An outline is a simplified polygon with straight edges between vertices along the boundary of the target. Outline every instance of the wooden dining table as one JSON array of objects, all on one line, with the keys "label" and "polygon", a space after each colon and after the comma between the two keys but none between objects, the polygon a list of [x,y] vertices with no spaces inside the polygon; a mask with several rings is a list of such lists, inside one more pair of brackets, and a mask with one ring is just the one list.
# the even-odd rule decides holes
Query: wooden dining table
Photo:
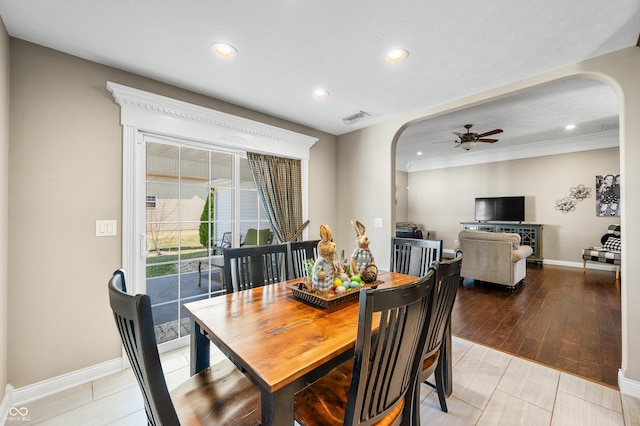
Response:
[{"label": "wooden dining table", "polygon": [[[183,305],[191,317],[191,375],[208,367],[210,362],[210,342],[214,343],[221,351],[259,387],[261,394],[262,425],[294,425],[294,394],[353,356],[358,324],[358,298],[330,308],[322,308],[295,298],[285,284],[301,282],[297,279],[189,303]],[[417,277],[396,273],[380,272],[377,279],[381,281],[380,287],[400,285],[415,281]],[[450,394],[450,356],[445,356],[448,362],[447,387]]]}]

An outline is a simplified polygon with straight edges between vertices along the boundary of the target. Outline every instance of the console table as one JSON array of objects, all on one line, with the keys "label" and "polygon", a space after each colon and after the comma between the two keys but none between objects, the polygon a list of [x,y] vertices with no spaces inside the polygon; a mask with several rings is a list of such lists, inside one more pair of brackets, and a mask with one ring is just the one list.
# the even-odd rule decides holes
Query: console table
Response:
[{"label": "console table", "polygon": [[527,258],[527,261],[542,264],[543,260],[542,251],[542,224],[521,223],[509,222],[461,222],[463,230],[472,230],[494,232],[498,232],[515,233],[521,235],[521,244],[531,246],[533,251],[532,255]]}]

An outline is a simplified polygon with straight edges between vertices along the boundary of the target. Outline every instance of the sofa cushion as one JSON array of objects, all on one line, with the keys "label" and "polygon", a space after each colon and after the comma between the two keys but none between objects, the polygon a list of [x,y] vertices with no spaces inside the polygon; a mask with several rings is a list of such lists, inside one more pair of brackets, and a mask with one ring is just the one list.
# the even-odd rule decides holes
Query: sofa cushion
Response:
[{"label": "sofa cushion", "polygon": [[511,242],[514,250],[518,249],[520,245],[521,238],[519,234],[513,233],[499,233],[484,231],[463,230],[459,232],[458,238],[459,240],[466,239],[480,240],[501,241],[506,241]]},{"label": "sofa cushion", "polygon": [[601,238],[601,244],[605,244],[608,239],[612,237],[620,238],[621,235],[620,226],[619,224],[612,224],[614,225],[609,225],[606,235],[605,233]]},{"label": "sofa cushion", "polygon": [[619,238],[613,237],[609,237],[605,243],[604,244],[603,248],[606,250],[614,251],[619,252],[621,251],[621,239]]}]

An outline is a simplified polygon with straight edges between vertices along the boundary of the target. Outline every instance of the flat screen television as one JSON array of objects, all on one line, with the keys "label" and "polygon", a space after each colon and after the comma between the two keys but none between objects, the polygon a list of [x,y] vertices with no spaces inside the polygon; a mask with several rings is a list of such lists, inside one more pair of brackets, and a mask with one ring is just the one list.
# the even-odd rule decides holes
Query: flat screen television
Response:
[{"label": "flat screen television", "polygon": [[475,199],[475,220],[480,222],[493,221],[524,222],[525,216],[525,196],[511,196],[509,197],[487,197]]}]

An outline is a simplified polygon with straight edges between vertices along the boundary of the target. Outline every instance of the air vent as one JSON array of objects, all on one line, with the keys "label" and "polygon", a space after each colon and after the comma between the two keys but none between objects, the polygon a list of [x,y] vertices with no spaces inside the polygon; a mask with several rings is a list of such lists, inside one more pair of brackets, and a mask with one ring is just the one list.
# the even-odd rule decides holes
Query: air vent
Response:
[{"label": "air vent", "polygon": [[361,110],[361,111],[343,118],[342,119],[344,123],[344,124],[348,125],[353,124],[359,121],[360,121],[368,116],[372,115],[368,113]]},{"label": "air vent", "polygon": [[617,130],[619,129],[619,123],[617,122],[613,122],[615,123],[607,123],[602,125],[601,127],[601,131],[605,132]]}]

